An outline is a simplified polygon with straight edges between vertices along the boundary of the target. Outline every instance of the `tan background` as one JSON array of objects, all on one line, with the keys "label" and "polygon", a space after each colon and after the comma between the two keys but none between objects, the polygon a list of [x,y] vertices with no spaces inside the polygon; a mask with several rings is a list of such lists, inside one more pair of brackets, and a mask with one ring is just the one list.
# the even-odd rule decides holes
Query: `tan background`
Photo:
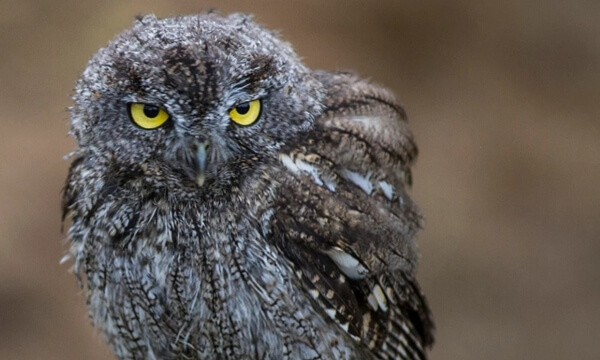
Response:
[{"label": "tan background", "polygon": [[419,279],[429,298],[437,323],[437,342],[430,359],[600,359],[600,85],[600,1],[586,1],[370,1],[203,2],[199,1],[1,1],[0,11],[0,359],[109,359],[113,357],[86,318],[84,301],[67,266],[57,264],[66,248],[60,228],[59,199],[68,164],[61,158],[75,146],[66,135],[71,88],[90,55],[128,25],[135,14],[153,12],[161,16],[197,12],[217,7],[225,14],[236,10],[255,13],[258,21],[271,28],[280,29],[312,68],[351,69],[391,88],[405,105],[421,151],[415,170],[414,196],[427,216],[426,228],[419,238],[423,255]]}]

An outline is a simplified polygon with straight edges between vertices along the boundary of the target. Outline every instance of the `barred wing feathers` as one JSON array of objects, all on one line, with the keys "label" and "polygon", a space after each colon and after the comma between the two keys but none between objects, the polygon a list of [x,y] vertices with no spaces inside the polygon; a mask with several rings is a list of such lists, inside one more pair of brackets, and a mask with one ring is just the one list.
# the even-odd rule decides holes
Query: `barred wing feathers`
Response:
[{"label": "barred wing feathers", "polygon": [[410,168],[417,154],[417,149],[407,125],[405,113],[388,91],[349,74],[316,72],[316,76],[328,90],[325,113],[316,120],[314,129],[300,143],[283,149],[280,154],[281,171],[277,172],[276,179],[281,184],[272,225],[276,244],[295,266],[303,284],[320,308],[351,336],[382,359],[426,359],[425,348],[433,342],[433,325],[428,307],[414,277],[418,255],[414,238],[422,220],[418,211],[406,192],[411,183]]}]

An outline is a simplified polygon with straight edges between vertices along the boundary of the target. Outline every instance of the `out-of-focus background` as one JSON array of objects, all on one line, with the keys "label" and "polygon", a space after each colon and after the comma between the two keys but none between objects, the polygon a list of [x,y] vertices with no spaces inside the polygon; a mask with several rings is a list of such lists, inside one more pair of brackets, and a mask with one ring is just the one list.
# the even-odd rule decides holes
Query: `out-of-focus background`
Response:
[{"label": "out-of-focus background", "polygon": [[68,267],[58,263],[66,249],[59,211],[60,196],[68,164],[61,158],[75,147],[67,132],[71,88],[91,55],[129,25],[136,14],[155,13],[161,16],[194,13],[217,7],[224,14],[236,11],[255,13],[257,20],[270,28],[278,29],[312,68],[351,69],[392,89],[405,106],[421,152],[415,168],[413,195],[427,217],[425,229],[419,236],[422,259],[418,277],[429,299],[437,324],[437,340],[430,359],[600,359],[600,1],[487,1],[267,1],[245,2],[217,1],[63,1],[0,0],[0,359],[113,359],[112,355],[87,319],[84,300]]}]

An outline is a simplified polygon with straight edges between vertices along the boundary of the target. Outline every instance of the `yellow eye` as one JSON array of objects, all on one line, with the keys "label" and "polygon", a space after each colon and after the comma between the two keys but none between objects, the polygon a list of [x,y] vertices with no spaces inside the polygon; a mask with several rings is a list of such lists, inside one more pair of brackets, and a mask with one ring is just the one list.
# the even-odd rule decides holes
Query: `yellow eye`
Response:
[{"label": "yellow eye", "polygon": [[232,121],[237,124],[245,126],[253,124],[258,118],[260,114],[261,110],[261,103],[259,99],[239,104],[231,110],[229,111],[229,115]]},{"label": "yellow eye", "polygon": [[141,103],[129,103],[129,110],[131,118],[135,124],[145,129],[153,129],[157,128],[165,123],[169,118],[169,114],[163,109],[154,105],[147,104]]}]

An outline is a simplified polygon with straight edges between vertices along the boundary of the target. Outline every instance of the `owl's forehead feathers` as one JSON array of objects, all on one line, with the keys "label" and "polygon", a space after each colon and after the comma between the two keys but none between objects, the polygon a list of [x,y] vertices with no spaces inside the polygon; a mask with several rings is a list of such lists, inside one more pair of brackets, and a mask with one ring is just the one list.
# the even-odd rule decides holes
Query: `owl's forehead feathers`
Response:
[{"label": "owl's forehead feathers", "polygon": [[[164,79],[163,85],[185,91],[188,86],[199,86],[214,91],[227,86],[248,85],[258,86],[268,78],[270,87],[276,86],[302,76],[308,72],[289,45],[280,39],[272,32],[254,23],[249,16],[238,14],[223,17],[213,14],[161,19],[151,15],[138,19],[131,28],[118,36],[105,48],[99,51],[90,62],[90,66],[83,75],[85,87],[101,92],[107,88],[115,89],[115,85],[128,90],[143,90],[156,85],[157,79]],[[219,84],[210,84],[210,77],[219,79]],[[102,68],[103,78],[97,78],[98,67]]]},{"label": "owl's forehead feathers", "polygon": [[82,144],[88,142],[86,129],[99,125],[112,129],[116,124],[122,128],[130,124],[119,121],[114,115],[123,113],[127,103],[146,103],[162,107],[182,124],[222,124],[228,121],[227,114],[233,106],[259,98],[270,101],[269,110],[272,114],[294,114],[287,117],[287,123],[270,123],[268,137],[277,139],[293,134],[292,127],[300,131],[309,127],[313,120],[322,110],[323,86],[302,63],[289,44],[279,39],[276,34],[254,23],[249,16],[235,14],[225,17],[209,14],[160,19],[152,15],[141,18],[93,56],[76,85],[71,116],[72,132]]}]

